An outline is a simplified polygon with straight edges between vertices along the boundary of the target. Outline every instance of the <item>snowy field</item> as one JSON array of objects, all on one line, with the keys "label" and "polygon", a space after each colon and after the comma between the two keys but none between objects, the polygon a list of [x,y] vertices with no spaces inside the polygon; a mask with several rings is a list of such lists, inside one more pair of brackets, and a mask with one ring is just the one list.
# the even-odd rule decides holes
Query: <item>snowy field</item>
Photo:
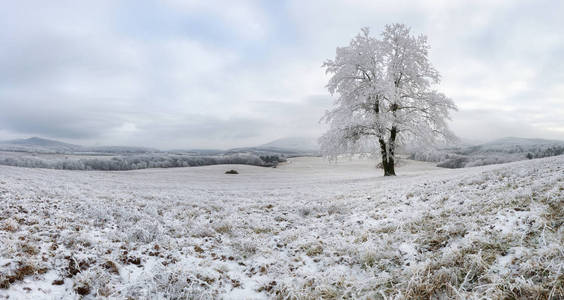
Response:
[{"label": "snowy field", "polygon": [[[387,299],[422,298],[492,298],[564,299],[564,155],[502,165],[452,170],[433,167],[431,163],[407,161],[396,170],[399,176],[385,179],[372,161],[358,160],[330,164],[319,158],[294,158],[276,168],[267,168],[238,165],[111,172],[32,169],[0,166],[0,298],[19,299],[103,298],[120,299],[208,299],[212,298],[241,299],[279,298],[283,299],[354,298]],[[235,168],[240,175],[225,175],[224,171]]]}]

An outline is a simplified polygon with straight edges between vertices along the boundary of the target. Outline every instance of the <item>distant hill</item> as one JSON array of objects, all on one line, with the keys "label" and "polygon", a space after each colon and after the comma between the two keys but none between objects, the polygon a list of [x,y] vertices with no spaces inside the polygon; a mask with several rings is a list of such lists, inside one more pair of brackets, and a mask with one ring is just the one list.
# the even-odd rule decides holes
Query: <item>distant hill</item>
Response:
[{"label": "distant hill", "polygon": [[76,145],[53,140],[36,137],[26,139],[19,139],[4,141],[0,141],[0,150],[7,151],[29,152],[48,153],[68,153],[78,151],[83,147]]},{"label": "distant hill", "polygon": [[37,153],[70,154],[84,154],[88,153],[99,154],[113,154],[136,153],[147,153],[158,152],[159,150],[155,149],[140,147],[116,146],[102,146],[90,147],[66,143],[54,140],[36,137],[25,139],[19,139],[4,141],[0,141],[0,151],[11,151]]},{"label": "distant hill", "polygon": [[287,153],[253,150],[230,151],[201,149],[193,150],[160,151],[156,149],[137,147],[111,146],[87,147],[36,137],[26,139],[20,139],[0,142],[0,165],[4,165],[20,167],[77,170],[102,170],[106,171],[131,170],[150,168],[166,168],[226,164],[242,164],[267,167],[275,167],[281,162],[286,162]]},{"label": "distant hill", "polygon": [[8,144],[28,146],[54,147],[69,148],[79,148],[80,146],[75,145],[57,141],[36,137],[31,137],[33,138],[23,139],[19,139],[1,142],[3,144]]},{"label": "distant hill", "polygon": [[319,151],[319,147],[315,139],[302,137],[291,137],[279,139],[270,142],[259,146],[234,148],[229,150],[199,149],[161,151],[153,148],[120,146],[83,146],[37,137],[33,137],[25,139],[19,139],[4,141],[0,141],[0,151],[54,154],[93,154],[97,155],[104,154],[131,154],[154,153],[158,152],[194,155],[216,155],[249,152],[261,155],[273,155],[278,154],[287,156],[318,155]]},{"label": "distant hill", "polygon": [[475,154],[495,152],[506,153],[526,153],[531,152],[532,155],[537,154],[553,147],[557,147],[564,146],[564,141],[532,138],[506,137],[478,145],[465,147],[458,149],[457,153],[462,154]]},{"label": "distant hill", "polygon": [[83,147],[84,152],[105,153],[115,154],[142,153],[150,153],[161,152],[160,150],[153,148],[142,147],[128,146],[98,146],[94,147]]},{"label": "distant hill", "polygon": [[535,138],[531,138],[511,137],[506,137],[498,139],[488,142],[483,144],[538,144],[557,143],[561,144],[564,143],[564,141],[560,140],[554,140]]},{"label": "distant hill", "polygon": [[425,161],[438,162],[437,166],[449,168],[459,168],[486,165],[503,163],[521,160],[554,156],[564,154],[564,141],[532,138],[507,137],[477,145],[468,146],[462,145],[431,150],[421,150],[423,151],[412,150],[410,154],[412,159]]},{"label": "distant hill", "polygon": [[271,148],[292,150],[307,151],[319,151],[319,145],[316,140],[312,138],[300,137],[289,137],[285,138],[281,138],[259,146],[259,148]]},{"label": "distant hill", "polygon": [[487,147],[491,147],[514,146],[529,146],[550,145],[560,145],[564,144],[564,141],[557,140],[553,140],[534,138],[530,138],[508,137],[498,139],[482,144],[482,146]]},{"label": "distant hill", "polygon": [[275,140],[271,142],[259,146],[251,147],[246,147],[234,148],[227,151],[229,153],[249,152],[261,155],[270,155],[268,154],[276,155],[280,154],[288,157],[305,156],[315,156],[319,155],[319,147],[314,139],[302,137],[290,137]]}]

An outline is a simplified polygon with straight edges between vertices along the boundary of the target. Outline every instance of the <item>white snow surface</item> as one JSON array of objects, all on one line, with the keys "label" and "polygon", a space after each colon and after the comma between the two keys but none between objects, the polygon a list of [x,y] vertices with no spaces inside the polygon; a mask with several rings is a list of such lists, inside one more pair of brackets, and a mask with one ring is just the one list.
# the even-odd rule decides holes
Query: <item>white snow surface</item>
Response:
[{"label": "white snow surface", "polygon": [[[211,298],[246,299],[384,298],[389,299],[420,298],[564,298],[564,229],[564,155],[500,165],[452,170],[433,167],[430,163],[407,161],[396,170],[399,176],[384,178],[375,161],[355,159],[329,163],[320,158],[294,158],[276,168],[231,165],[113,172],[34,169],[0,166],[0,298],[19,299],[103,298],[120,299],[207,299]],[[228,169],[238,169],[239,175],[223,174]]]}]

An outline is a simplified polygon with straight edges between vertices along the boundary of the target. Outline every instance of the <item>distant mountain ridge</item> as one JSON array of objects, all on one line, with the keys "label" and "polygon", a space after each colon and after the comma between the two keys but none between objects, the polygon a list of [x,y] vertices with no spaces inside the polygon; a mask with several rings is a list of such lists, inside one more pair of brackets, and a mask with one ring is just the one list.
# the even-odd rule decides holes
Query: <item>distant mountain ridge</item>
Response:
[{"label": "distant mountain ridge", "polygon": [[503,163],[521,160],[554,156],[564,154],[564,141],[533,138],[506,137],[481,144],[469,146],[462,145],[439,149],[420,151],[415,150],[410,153],[411,159],[434,162],[438,162],[437,166],[449,168],[459,168],[486,165]]},{"label": "distant mountain ridge", "polygon": [[19,139],[4,141],[0,141],[0,151],[9,151],[28,152],[69,154],[76,153],[106,153],[110,154],[121,153],[146,153],[159,152],[159,150],[150,148],[141,147],[119,146],[93,146],[93,147],[77,145],[38,137],[33,137],[25,139]]},{"label": "distant mountain ridge", "polygon": [[564,144],[564,141],[559,140],[555,140],[535,138],[530,138],[510,137],[506,137],[498,139],[488,142],[481,144],[484,145],[535,145],[556,144]]},{"label": "distant mountain ridge", "polygon": [[19,139],[4,141],[0,141],[0,151],[6,151],[53,154],[86,154],[90,153],[97,154],[134,154],[164,152],[165,153],[182,153],[196,155],[214,155],[250,152],[261,154],[280,154],[288,156],[314,155],[318,155],[319,151],[319,147],[315,139],[303,137],[290,137],[278,139],[262,145],[257,146],[234,148],[226,150],[208,149],[181,149],[165,151],[151,148],[142,147],[120,146],[84,146],[38,137],[33,137],[25,139]]},{"label": "distant mountain ridge", "polygon": [[227,153],[250,152],[267,155],[269,154],[281,154],[288,157],[305,156],[318,156],[320,153],[319,147],[313,138],[301,137],[288,137],[275,140],[271,142],[257,146],[251,147],[246,147],[234,148],[227,151]]},{"label": "distant mountain ridge", "polygon": [[19,139],[4,141],[0,141],[0,144],[5,145],[16,145],[28,147],[53,147],[69,149],[78,149],[82,147],[77,145],[62,142],[54,140],[46,139],[38,137],[32,137],[27,139]]},{"label": "distant mountain ridge", "polygon": [[27,139],[22,139],[0,142],[0,165],[34,168],[43,168],[73,170],[102,170],[106,171],[131,170],[150,168],[165,168],[212,165],[217,164],[241,164],[268,167],[275,167],[281,162],[285,162],[288,156],[298,154],[291,152],[254,150],[244,149],[236,151],[212,150],[201,149],[194,150],[161,151],[156,149],[137,147],[105,146],[97,147],[88,147],[65,143],[53,140],[35,137]]},{"label": "distant mountain ridge", "polygon": [[[264,166],[274,166],[290,157],[309,156],[320,156],[319,148],[314,139],[301,137],[282,138],[259,146],[236,148],[225,150],[215,150],[207,149],[163,151],[151,148],[112,146],[89,147],[36,137],[6,141],[0,141],[0,165],[81,170],[124,170],[159,167],[174,167],[229,163],[239,163]],[[511,162],[521,160],[546,157],[564,154],[564,141],[508,137],[477,145],[468,145],[460,144],[432,150],[422,148],[411,150],[406,149],[411,159],[434,162],[440,167],[451,168],[461,168]]]},{"label": "distant mountain ridge", "polygon": [[285,138],[281,138],[259,146],[259,148],[274,148],[285,149],[298,150],[315,151],[319,151],[319,145],[315,139],[304,137],[289,137]]}]

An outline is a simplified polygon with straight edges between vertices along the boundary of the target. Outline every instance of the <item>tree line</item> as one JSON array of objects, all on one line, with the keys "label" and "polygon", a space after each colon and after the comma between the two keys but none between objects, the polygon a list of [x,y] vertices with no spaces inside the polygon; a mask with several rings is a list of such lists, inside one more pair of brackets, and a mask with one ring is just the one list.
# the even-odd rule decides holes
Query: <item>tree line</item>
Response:
[{"label": "tree line", "polygon": [[103,158],[58,157],[54,158],[24,156],[6,157],[0,158],[0,165],[34,168],[41,168],[71,170],[95,170],[114,171],[133,170],[151,168],[165,168],[184,167],[201,166],[223,164],[239,164],[270,167],[276,167],[278,163],[286,161],[285,156],[276,154],[264,155],[259,155],[251,153],[238,153],[234,154],[209,156],[199,156],[175,154],[156,154],[134,155]]}]

